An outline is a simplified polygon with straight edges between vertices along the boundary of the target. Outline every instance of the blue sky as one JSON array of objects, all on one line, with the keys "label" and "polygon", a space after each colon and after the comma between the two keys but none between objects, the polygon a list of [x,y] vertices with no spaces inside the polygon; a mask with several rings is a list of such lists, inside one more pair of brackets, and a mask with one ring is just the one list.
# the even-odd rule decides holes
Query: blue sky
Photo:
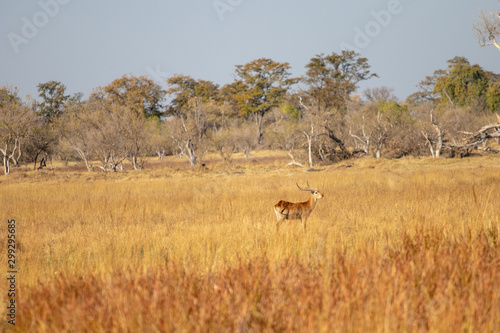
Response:
[{"label": "blue sky", "polygon": [[500,10],[500,3],[496,0],[351,0],[311,0],[307,1],[291,0],[172,0],[168,1],[152,0],[141,1],[49,0],[25,1],[1,0],[0,8],[0,85],[11,84],[19,88],[22,95],[37,96],[37,84],[53,80],[66,84],[68,93],[83,92],[87,97],[94,87],[106,85],[125,74],[148,75],[163,86],[167,77],[175,73],[189,75],[197,79],[210,80],[222,85],[233,81],[234,66],[262,57],[291,64],[293,76],[304,75],[304,67],[312,57],[320,53],[341,52],[342,48],[352,47],[369,60],[372,70],[381,77],[362,83],[359,92],[368,87],[387,86],[395,89],[395,94],[403,100],[417,89],[417,83],[438,69],[446,69],[446,61],[456,56],[462,56],[490,71],[500,73],[500,53],[493,47],[480,48],[471,27],[481,10],[488,12]]}]

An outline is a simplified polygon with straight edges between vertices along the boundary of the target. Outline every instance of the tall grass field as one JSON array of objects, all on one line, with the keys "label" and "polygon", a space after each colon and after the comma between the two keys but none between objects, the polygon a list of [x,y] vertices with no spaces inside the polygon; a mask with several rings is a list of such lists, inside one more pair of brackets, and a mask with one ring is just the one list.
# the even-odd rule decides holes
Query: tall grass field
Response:
[{"label": "tall grass field", "polygon": [[[239,164],[232,169],[216,165],[196,168],[166,166],[125,173],[90,173],[75,171],[18,172],[0,178],[0,216],[4,225],[0,234],[2,266],[7,272],[7,220],[16,220],[16,258],[19,268],[16,278],[16,325],[7,323],[8,281],[4,279],[1,295],[2,330],[22,332],[413,332],[500,332],[500,159],[496,157],[478,157],[466,159],[416,159],[384,160],[362,159],[326,167],[321,172],[308,172],[286,166],[286,162],[267,157],[266,162]],[[280,199],[295,202],[308,200],[309,193],[297,190],[296,183],[304,187],[307,181],[324,194],[309,218],[305,234],[299,220],[286,221],[276,233],[274,206]]]}]

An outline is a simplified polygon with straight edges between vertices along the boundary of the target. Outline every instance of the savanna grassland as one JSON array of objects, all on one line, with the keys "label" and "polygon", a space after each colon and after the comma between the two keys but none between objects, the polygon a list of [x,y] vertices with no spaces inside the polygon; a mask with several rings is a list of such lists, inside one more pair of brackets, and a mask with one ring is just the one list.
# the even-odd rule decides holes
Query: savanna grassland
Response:
[{"label": "savanna grassland", "polygon": [[[466,159],[414,159],[384,160],[362,159],[327,167],[323,171],[307,173],[287,166],[283,160],[269,158],[259,163],[241,163],[230,169],[216,165],[193,169],[168,165],[127,173],[87,173],[76,171],[19,172],[0,178],[1,219],[16,219],[17,254],[19,262],[16,331],[73,332],[253,331],[368,332],[500,332],[500,159],[496,157],[477,157]],[[308,220],[308,231],[305,235],[299,221],[286,221],[277,233],[275,227],[276,219],[272,207],[278,200],[305,201],[309,193],[298,191],[294,183],[305,184],[306,180],[325,194]],[[2,228],[0,254],[6,267],[6,228]],[[7,294],[2,291],[1,304],[7,304]],[[3,330],[11,327],[2,320]]]}]

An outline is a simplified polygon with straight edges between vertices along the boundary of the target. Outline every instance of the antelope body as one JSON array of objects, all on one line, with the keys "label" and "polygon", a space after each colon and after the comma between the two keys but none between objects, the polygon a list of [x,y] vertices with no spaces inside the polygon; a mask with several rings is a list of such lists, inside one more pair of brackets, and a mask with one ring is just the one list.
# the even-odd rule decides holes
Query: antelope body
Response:
[{"label": "antelope body", "polygon": [[311,195],[309,199],[305,202],[293,203],[285,201],[279,201],[274,207],[277,219],[276,228],[278,232],[281,224],[286,220],[293,220],[300,219],[305,233],[306,231],[306,223],[308,218],[315,206],[318,199],[319,199],[325,196],[315,188],[311,188],[307,181],[307,188],[303,189],[297,184],[296,184],[299,189],[303,191],[310,191]]}]

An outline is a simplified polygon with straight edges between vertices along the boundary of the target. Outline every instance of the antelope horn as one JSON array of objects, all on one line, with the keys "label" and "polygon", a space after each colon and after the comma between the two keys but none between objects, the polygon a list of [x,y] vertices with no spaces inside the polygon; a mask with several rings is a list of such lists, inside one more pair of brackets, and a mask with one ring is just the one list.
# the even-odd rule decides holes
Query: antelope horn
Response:
[{"label": "antelope horn", "polygon": [[300,190],[305,191],[309,191],[306,189],[304,189],[299,186],[297,182],[296,184],[297,186]]},{"label": "antelope horn", "polygon": [[317,189],[316,188],[312,188],[308,183],[308,181],[306,181],[308,188],[311,190],[317,191]]},{"label": "antelope horn", "polygon": [[296,184],[297,186],[300,190],[305,191],[315,191],[316,189],[310,187],[309,183],[308,185],[308,180],[306,183],[307,183],[307,188],[305,189],[301,188],[298,184],[297,182]]}]

